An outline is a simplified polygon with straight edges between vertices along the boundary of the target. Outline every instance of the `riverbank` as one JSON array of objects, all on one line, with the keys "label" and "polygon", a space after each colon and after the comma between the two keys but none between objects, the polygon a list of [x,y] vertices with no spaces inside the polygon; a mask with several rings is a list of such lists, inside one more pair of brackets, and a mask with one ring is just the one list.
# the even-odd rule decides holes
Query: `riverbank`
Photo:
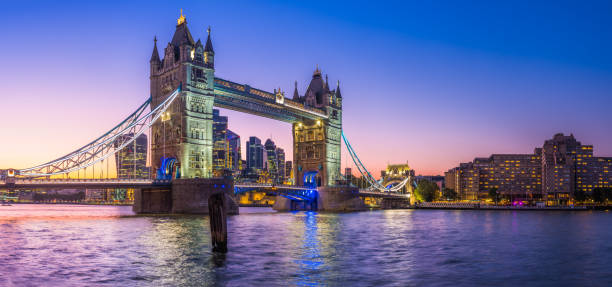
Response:
[{"label": "riverbank", "polygon": [[94,205],[99,206],[131,206],[134,204],[132,203],[105,203],[89,202],[91,203],[83,202],[31,202],[10,202],[9,200],[8,204],[13,205],[27,204],[44,205],[83,205],[90,206]]},{"label": "riverbank", "polygon": [[612,209],[611,206],[538,206],[506,206],[488,205],[477,203],[421,203],[411,207],[415,209],[440,209],[463,210],[514,210],[537,211],[575,211],[598,210],[607,210]]}]

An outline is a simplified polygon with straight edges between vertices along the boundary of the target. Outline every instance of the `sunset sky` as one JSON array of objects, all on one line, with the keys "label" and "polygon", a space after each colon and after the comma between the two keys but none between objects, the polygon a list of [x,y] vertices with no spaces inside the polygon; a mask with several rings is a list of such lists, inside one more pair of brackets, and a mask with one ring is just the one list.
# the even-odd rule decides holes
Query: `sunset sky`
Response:
[{"label": "sunset sky", "polygon": [[[162,50],[171,39],[182,7],[193,37],[205,40],[206,28],[211,25],[217,76],[268,91],[280,87],[291,95],[295,79],[303,95],[317,63],[333,84],[340,80],[343,98],[344,131],[362,160],[376,176],[389,163],[409,162],[418,174],[440,174],[459,163],[495,153],[528,153],[558,132],[573,133],[583,144],[592,144],[596,155],[612,157],[612,1],[506,1],[474,1],[466,8],[458,1],[304,1],[146,1],[25,1],[0,2],[0,99],[2,126],[0,130],[0,168],[23,168],[52,160],[85,144],[113,127],[149,97],[149,61],[155,35]],[[269,137],[286,150],[291,150],[291,128],[288,124],[230,111],[222,110],[229,118],[229,127],[245,140],[254,135],[264,140]],[[343,148],[342,163],[351,162]]]}]

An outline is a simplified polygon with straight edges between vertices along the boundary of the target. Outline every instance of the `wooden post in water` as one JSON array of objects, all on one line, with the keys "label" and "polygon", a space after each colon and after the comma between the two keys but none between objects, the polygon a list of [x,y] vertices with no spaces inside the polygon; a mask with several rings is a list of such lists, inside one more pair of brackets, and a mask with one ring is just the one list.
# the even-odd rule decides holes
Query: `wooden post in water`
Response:
[{"label": "wooden post in water", "polygon": [[212,248],[213,252],[227,253],[227,214],[224,205],[224,194],[223,192],[211,195],[208,200],[208,204],[210,220],[210,224]]}]

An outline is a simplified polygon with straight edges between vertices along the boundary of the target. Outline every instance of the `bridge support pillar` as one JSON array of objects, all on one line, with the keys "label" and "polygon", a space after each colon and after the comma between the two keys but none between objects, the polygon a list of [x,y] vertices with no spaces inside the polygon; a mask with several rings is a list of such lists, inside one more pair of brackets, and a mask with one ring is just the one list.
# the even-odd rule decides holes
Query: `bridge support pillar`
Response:
[{"label": "bridge support pillar", "polygon": [[323,187],[318,189],[319,195],[318,206],[320,211],[335,212],[346,212],[367,210],[367,207],[364,202],[360,197],[358,188],[342,186],[333,186],[329,187]]},{"label": "bridge support pillar", "polygon": [[197,214],[209,214],[208,202],[210,197],[215,194],[222,194],[224,198],[224,207],[227,214],[238,214],[238,205],[234,197],[233,190],[233,179],[229,178],[209,178],[205,179],[173,179],[171,188],[156,188],[144,189],[135,191],[133,211],[140,214],[153,213]]},{"label": "bridge support pillar", "polygon": [[292,200],[288,198],[281,196],[276,196],[275,202],[272,208],[277,211],[318,211],[318,204],[319,204],[318,200],[308,201],[304,201]]},{"label": "bridge support pillar", "polygon": [[410,200],[408,199],[403,199],[387,198],[383,198],[381,204],[381,208],[384,209],[401,209],[408,208],[410,205]]},{"label": "bridge support pillar", "polygon": [[162,213],[170,213],[172,209],[172,193],[170,188],[165,188],[148,188],[138,189],[134,191],[134,198],[133,211],[136,213],[141,214],[145,213],[149,214]]},{"label": "bridge support pillar", "polygon": [[220,193],[224,195],[224,206],[227,214],[238,214],[238,205],[234,197],[234,186],[233,179],[229,178],[210,178],[206,179],[176,179],[172,181],[172,213],[189,214],[209,214],[209,199],[212,195]]}]

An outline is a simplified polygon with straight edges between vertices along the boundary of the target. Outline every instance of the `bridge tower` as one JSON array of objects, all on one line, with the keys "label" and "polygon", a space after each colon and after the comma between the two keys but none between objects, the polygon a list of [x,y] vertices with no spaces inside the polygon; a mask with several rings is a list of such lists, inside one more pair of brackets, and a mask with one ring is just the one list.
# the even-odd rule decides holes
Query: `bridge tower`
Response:
[{"label": "bridge tower", "polygon": [[207,178],[212,176],[212,136],[214,93],[214,52],[209,28],[206,42],[204,46],[199,39],[195,43],[187,26],[187,21],[181,10],[173,37],[164,50],[164,56],[161,60],[157,47],[157,39],[154,40],[153,54],[150,60],[150,87],[152,99],[151,108],[154,108],[176,89],[181,86],[181,93],[159,120],[153,124],[151,140],[152,158],[152,166],[155,172],[160,168],[162,158],[175,158],[175,163],[170,172],[173,177],[179,176],[183,178]]},{"label": "bridge tower", "polygon": [[333,186],[340,177],[341,142],[342,120],[342,97],[340,92],[339,81],[335,90],[330,90],[327,75],[323,81],[320,69],[317,67],[314,72],[312,78],[304,96],[300,96],[297,90],[297,82],[295,88],[293,100],[302,103],[305,108],[313,107],[325,110],[329,118],[322,120],[311,120],[305,119],[301,122],[293,123],[294,157],[294,182],[298,185],[305,185],[304,175],[316,174],[315,178],[317,186]]}]

